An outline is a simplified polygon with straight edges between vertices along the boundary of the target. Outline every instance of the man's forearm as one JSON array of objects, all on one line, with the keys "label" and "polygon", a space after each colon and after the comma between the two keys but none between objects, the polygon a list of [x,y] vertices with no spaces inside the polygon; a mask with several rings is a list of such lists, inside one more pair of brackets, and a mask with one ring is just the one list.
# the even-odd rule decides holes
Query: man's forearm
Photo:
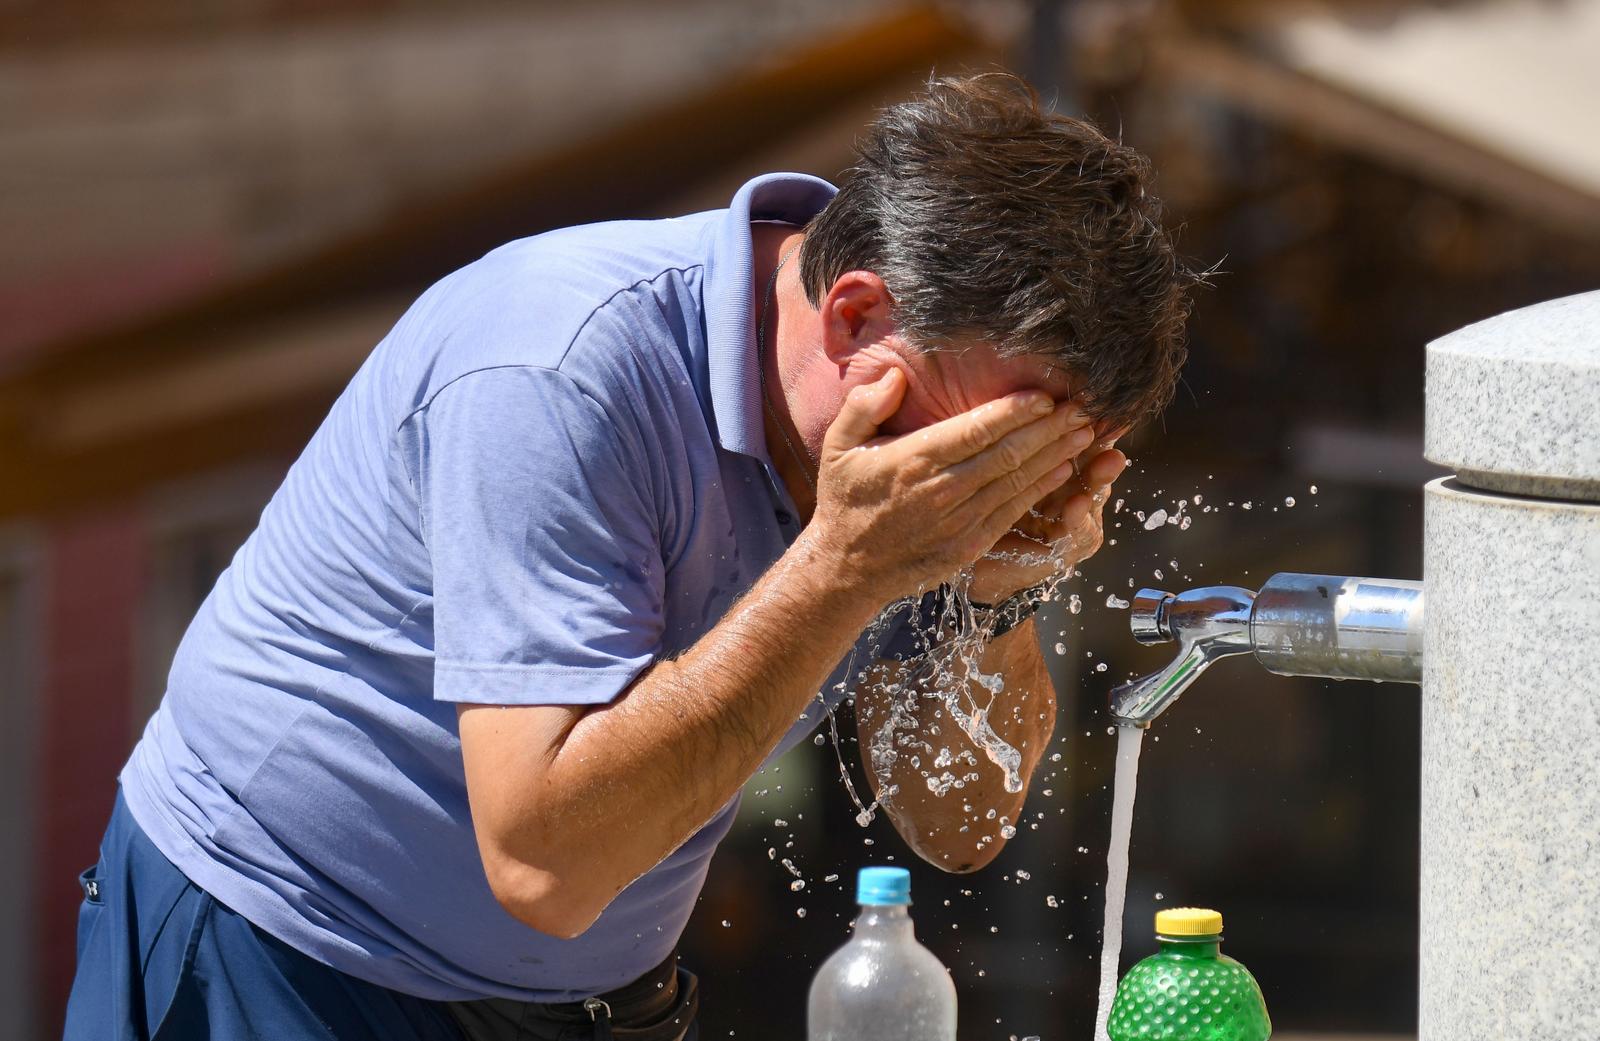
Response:
[{"label": "man's forearm", "polygon": [[[968,690],[959,694],[962,718],[952,716],[946,705],[946,691],[928,691],[926,684],[908,689],[925,678],[902,666],[893,666],[883,682],[870,684],[856,697],[862,744],[881,798],[900,835],[925,859],[951,872],[973,871],[991,861],[1008,838],[1007,826],[1018,826],[1029,780],[1042,757],[1055,725],[1055,694],[1038,645],[1036,627],[1031,620],[988,644],[978,670],[1002,676],[1005,687],[997,694],[968,680]],[[992,760],[971,732],[986,728],[1018,754],[1019,791],[1006,790],[1006,770]]]},{"label": "man's forearm", "polygon": [[677,658],[657,662],[614,703],[585,712],[564,736],[535,790],[525,791],[508,853],[543,877],[562,878],[562,899],[574,903],[580,931],[617,893],[679,846],[735,795],[794,722],[879,607],[844,580],[802,537],[705,637]]}]

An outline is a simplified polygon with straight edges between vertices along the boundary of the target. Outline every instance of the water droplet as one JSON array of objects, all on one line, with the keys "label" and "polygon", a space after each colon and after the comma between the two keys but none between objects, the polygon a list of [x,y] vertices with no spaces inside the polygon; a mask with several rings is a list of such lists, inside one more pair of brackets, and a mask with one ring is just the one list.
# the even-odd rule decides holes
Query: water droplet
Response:
[{"label": "water droplet", "polygon": [[1151,531],[1167,522],[1167,512],[1163,509],[1157,509],[1146,518],[1142,518],[1144,530]]},{"label": "water droplet", "polygon": [[727,928],[731,927],[731,921],[727,919],[723,919],[721,923],[722,928]]},{"label": "water droplet", "polygon": [[806,917],[807,911],[804,907],[796,908],[796,916],[800,918]]},{"label": "water droplet", "polygon": [[1290,496],[1284,499],[1284,506],[1293,508],[1296,504],[1296,501],[1294,497]]},{"label": "water droplet", "polygon": [[1078,594],[1074,593],[1069,595],[1068,608],[1069,612],[1075,615],[1080,613],[1082,609],[1082,601]]},{"label": "water droplet", "polygon": [[1060,905],[1057,897],[1053,895],[1046,896],[1046,905],[1052,908],[1058,908]]},{"label": "water droplet", "polygon": [[1106,607],[1114,609],[1125,609],[1129,607],[1129,602],[1113,594],[1109,594],[1105,603]]},{"label": "water droplet", "polygon": [[1008,840],[1014,837],[1016,833],[1016,828],[1009,824],[1001,826],[1000,833],[1001,837]]},{"label": "water droplet", "polygon": [[1314,495],[1318,495],[1318,487],[1314,484],[1309,486],[1309,494]]},{"label": "water droplet", "polygon": [[804,889],[806,884],[803,879],[796,879],[791,882],[790,887],[791,891],[798,892]]},{"label": "water droplet", "polygon": [[815,735],[813,742],[815,746],[823,746],[826,742],[826,736],[822,732]]},{"label": "water droplet", "polygon": [[1100,673],[1107,671],[1107,663],[1101,662],[1096,664],[1095,668],[1095,672]]},{"label": "water droplet", "polygon": [[1054,646],[1055,653],[1059,655],[1065,655],[1067,651],[1066,645],[1062,642],[1057,642]]}]

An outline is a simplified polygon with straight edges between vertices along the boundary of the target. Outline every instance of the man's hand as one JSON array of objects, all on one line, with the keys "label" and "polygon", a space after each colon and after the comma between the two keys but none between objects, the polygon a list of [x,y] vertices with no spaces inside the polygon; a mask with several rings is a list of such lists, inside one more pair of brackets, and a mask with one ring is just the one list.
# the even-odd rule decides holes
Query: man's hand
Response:
[{"label": "man's hand", "polygon": [[1103,543],[1103,512],[1112,484],[1128,465],[1127,457],[1112,447],[1127,428],[1110,432],[1096,430],[1094,442],[1074,459],[1076,475],[1035,504],[973,567],[973,579],[969,591],[973,600],[996,605],[1017,591],[1066,573],[1068,569],[1093,555]]},{"label": "man's hand", "polygon": [[[898,408],[906,389],[904,374],[892,369],[875,384],[854,388],[826,436],[820,466],[817,507],[807,533],[843,574],[856,576],[884,602],[938,584],[986,553],[1037,504],[1046,501],[1074,476],[1074,460],[1095,438],[1087,417],[1073,407],[1056,405],[1043,391],[1018,392],[906,435],[878,436],[878,428]],[[1062,500],[1062,516],[1052,530],[1086,514],[1071,496]]]}]

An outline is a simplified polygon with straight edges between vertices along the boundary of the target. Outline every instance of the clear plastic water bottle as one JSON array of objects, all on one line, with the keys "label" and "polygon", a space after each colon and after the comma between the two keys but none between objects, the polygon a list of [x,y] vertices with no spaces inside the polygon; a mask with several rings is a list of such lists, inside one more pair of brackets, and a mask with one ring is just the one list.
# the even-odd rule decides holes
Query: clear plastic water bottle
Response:
[{"label": "clear plastic water bottle", "polygon": [[861,906],[850,940],[826,960],[813,980],[808,1000],[808,1041],[956,1041],[956,991],[948,972],[938,959],[915,939],[910,913],[910,874],[905,868],[868,866],[858,874],[857,900]]}]

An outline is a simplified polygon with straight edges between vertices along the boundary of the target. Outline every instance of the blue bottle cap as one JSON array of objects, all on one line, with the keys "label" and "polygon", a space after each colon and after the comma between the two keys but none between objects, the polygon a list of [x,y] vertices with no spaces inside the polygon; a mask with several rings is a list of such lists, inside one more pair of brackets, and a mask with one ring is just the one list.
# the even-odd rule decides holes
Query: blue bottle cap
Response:
[{"label": "blue bottle cap", "polygon": [[867,867],[861,869],[858,874],[857,901],[860,905],[905,906],[910,905],[910,874],[907,869],[899,867]]}]

